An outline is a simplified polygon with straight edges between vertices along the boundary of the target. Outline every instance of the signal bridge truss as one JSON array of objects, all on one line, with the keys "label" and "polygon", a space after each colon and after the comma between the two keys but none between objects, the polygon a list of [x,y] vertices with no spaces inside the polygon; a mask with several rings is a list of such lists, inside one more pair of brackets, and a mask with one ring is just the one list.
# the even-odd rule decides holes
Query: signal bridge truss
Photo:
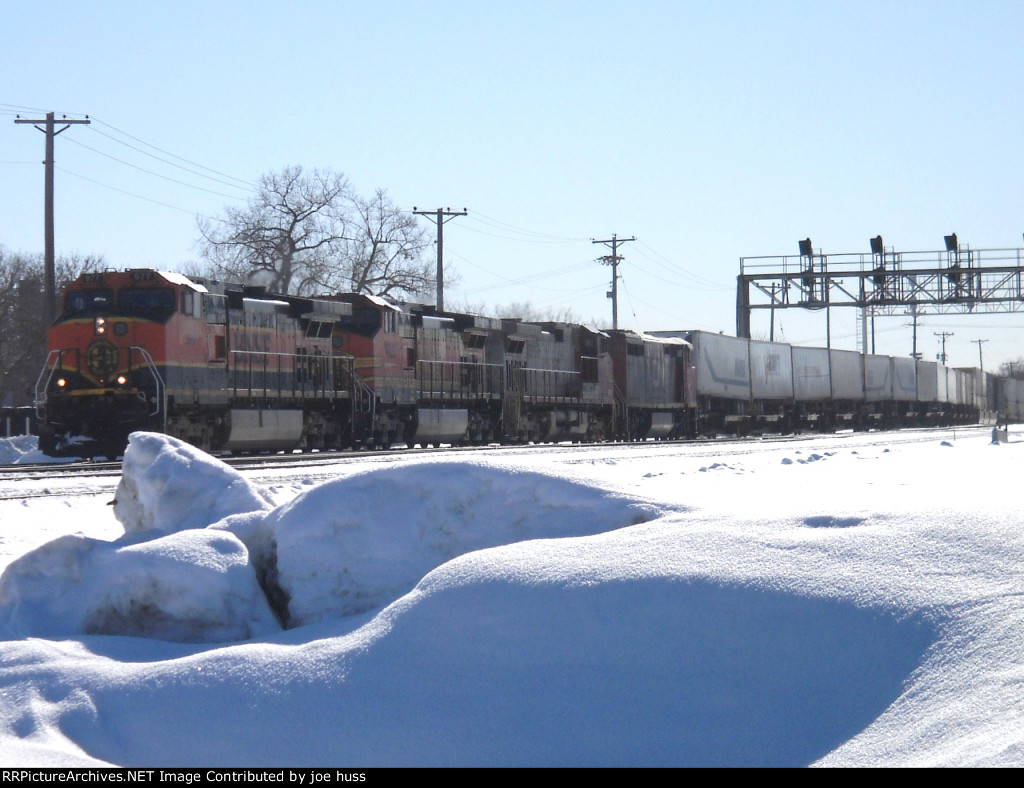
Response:
[{"label": "signal bridge truss", "polygon": [[958,247],[941,251],[856,253],[829,255],[815,253],[787,256],[741,258],[737,287],[736,336],[750,338],[750,311],[798,308],[816,310],[844,307],[859,308],[873,315],[905,315],[909,310],[917,314],[974,314],[1024,311],[1024,249],[1000,249],[972,250]]}]

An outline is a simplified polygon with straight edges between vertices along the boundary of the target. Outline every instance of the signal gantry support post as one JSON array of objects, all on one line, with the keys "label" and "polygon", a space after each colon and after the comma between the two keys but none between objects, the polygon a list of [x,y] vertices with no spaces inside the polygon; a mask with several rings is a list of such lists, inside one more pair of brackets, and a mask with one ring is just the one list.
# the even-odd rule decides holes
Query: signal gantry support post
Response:
[{"label": "signal gantry support post", "polygon": [[449,208],[443,209],[439,208],[434,211],[420,211],[414,205],[413,214],[427,216],[433,219],[437,226],[436,302],[436,310],[441,313],[444,309],[444,288],[443,265],[443,225],[455,217],[468,215],[465,207],[461,212],[453,211]]},{"label": "signal gantry support post", "polygon": [[61,129],[56,129],[55,112],[48,112],[44,119],[23,119],[19,116],[13,121],[17,124],[32,124],[46,135],[45,155],[44,206],[44,257],[45,279],[45,314],[47,325],[52,324],[56,317],[57,310],[56,297],[55,263],[54,216],[54,140],[56,135],[66,130],[73,124],[91,124],[88,116],[84,119],[72,119],[62,118],[60,122],[64,124]]}]

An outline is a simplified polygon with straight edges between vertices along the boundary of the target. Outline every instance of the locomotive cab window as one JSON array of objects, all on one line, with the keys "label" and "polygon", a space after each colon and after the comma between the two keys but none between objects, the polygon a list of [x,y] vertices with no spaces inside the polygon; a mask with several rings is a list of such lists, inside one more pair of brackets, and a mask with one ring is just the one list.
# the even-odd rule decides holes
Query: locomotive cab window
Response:
[{"label": "locomotive cab window", "polygon": [[173,290],[169,288],[125,288],[118,293],[118,306],[120,312],[127,315],[162,321],[170,317],[176,309],[176,301]]},{"label": "locomotive cab window", "polygon": [[225,324],[227,321],[227,299],[224,295],[211,294],[207,293],[202,295],[204,315],[205,322],[212,324]]},{"label": "locomotive cab window", "polygon": [[362,308],[354,307],[352,315],[338,317],[338,323],[342,330],[366,336],[373,336],[381,326],[381,313],[375,308]]},{"label": "locomotive cab window", "polygon": [[65,313],[69,315],[101,311],[108,311],[113,308],[114,302],[112,289],[85,289],[68,291],[65,298]]},{"label": "locomotive cab window", "polygon": [[181,312],[189,317],[202,318],[202,301],[201,294],[190,290],[183,290],[181,293]]}]

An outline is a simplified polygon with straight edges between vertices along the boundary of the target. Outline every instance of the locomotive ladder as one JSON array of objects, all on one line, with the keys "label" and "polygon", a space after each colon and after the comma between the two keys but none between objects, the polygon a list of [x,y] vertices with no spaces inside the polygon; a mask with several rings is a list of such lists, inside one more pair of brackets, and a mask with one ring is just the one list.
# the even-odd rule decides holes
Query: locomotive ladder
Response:
[{"label": "locomotive ladder", "polygon": [[629,413],[629,405],[627,399],[617,384],[613,382],[614,403],[613,414],[613,433],[617,435],[624,435],[627,441],[632,440]]},{"label": "locomotive ladder", "polygon": [[140,346],[130,346],[129,351],[138,351],[154,381],[154,410],[147,415],[154,416],[160,416],[162,421],[161,431],[166,432],[167,410],[167,395],[166,386],[152,357],[146,349]]},{"label": "locomotive ladder", "polygon": [[520,421],[522,416],[524,377],[522,362],[506,361],[504,372],[502,398],[502,431],[507,438],[517,442],[520,438]]},{"label": "locomotive ladder", "polygon": [[366,381],[355,371],[354,358],[350,357],[348,361],[348,369],[351,386],[350,392],[352,413],[352,417],[350,421],[351,433],[351,438],[354,443],[357,437],[356,430],[356,414],[358,413],[368,417],[369,428],[372,434],[375,422],[376,410],[376,393]]},{"label": "locomotive ladder", "polygon": [[[50,351],[37,379],[35,387],[35,400],[36,416],[39,421],[45,421],[45,413],[51,381],[59,369],[65,353],[73,349],[56,349]],[[53,358],[57,360],[50,363]]]}]

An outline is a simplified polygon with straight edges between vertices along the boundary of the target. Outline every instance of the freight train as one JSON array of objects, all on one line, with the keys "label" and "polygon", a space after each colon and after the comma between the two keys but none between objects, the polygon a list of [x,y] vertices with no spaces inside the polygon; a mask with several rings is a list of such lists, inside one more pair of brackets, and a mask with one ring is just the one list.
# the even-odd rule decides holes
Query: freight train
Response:
[{"label": "freight train", "polygon": [[654,332],[600,331],[580,324],[499,319],[392,302],[366,294],[332,294],[311,298],[269,293],[262,288],[216,282],[147,269],[85,273],[64,292],[62,312],[49,331],[48,355],[35,389],[40,448],[53,455],[118,456],[134,430],[162,431],[209,451],[322,450],[406,444],[484,444],[497,442],[639,440],[778,431],[889,428],[907,425],[970,423],[997,412],[1017,420],[1024,414],[1024,383],[923,361],[749,340],[701,331]]}]

